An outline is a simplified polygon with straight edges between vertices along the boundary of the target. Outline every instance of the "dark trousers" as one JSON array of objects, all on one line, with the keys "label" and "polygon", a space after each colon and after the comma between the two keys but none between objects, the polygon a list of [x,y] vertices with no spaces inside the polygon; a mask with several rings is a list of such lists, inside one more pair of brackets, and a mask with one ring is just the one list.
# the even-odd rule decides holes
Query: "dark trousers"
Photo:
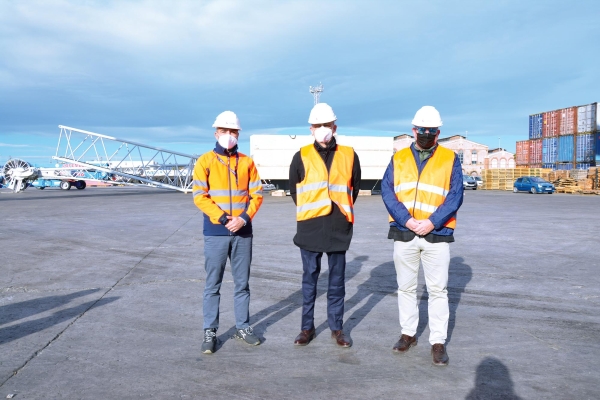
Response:
[{"label": "dark trousers", "polygon": [[[345,269],[346,265],[345,254],[345,250],[340,252],[327,252],[329,269],[329,275],[327,297],[327,307],[328,323],[331,330],[342,330],[344,309],[345,285]],[[316,252],[300,249],[303,266],[303,273],[302,288],[303,298],[302,321],[302,330],[307,330],[314,329],[314,308],[317,292],[317,283],[321,268],[322,252]]]}]

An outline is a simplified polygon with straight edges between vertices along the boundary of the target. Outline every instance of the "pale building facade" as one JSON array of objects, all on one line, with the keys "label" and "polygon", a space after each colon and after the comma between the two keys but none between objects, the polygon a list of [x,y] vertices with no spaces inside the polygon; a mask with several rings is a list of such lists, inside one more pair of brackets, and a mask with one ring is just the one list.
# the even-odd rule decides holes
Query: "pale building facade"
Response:
[{"label": "pale building facade", "polygon": [[507,151],[501,148],[497,148],[495,149],[489,150],[487,160],[486,158],[485,167],[487,169],[496,169],[511,168],[515,168],[515,163],[514,154]]},{"label": "pale building facade", "polygon": [[[463,174],[468,175],[481,175],[484,169],[515,168],[514,154],[501,149],[488,150],[488,146],[474,142],[461,135],[454,135],[454,136],[439,139],[438,143],[443,146],[454,151],[458,156],[461,162]],[[404,134],[394,137],[394,152],[410,146],[415,140],[411,135]]]}]

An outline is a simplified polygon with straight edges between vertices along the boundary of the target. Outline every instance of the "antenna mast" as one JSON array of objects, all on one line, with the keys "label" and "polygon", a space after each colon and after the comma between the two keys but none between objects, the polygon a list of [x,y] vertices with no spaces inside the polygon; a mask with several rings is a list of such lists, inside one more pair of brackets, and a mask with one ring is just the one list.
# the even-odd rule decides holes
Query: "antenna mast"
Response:
[{"label": "antenna mast", "polygon": [[313,95],[314,99],[314,105],[318,104],[319,103],[319,99],[321,94],[324,90],[322,83],[319,83],[319,85],[314,87],[313,86],[309,86],[309,92]]}]

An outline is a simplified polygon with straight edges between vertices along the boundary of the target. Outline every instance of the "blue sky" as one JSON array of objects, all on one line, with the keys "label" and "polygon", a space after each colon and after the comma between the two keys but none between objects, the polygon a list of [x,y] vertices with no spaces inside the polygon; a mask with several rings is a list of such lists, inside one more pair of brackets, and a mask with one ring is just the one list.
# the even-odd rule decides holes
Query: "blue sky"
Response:
[{"label": "blue sky", "polygon": [[42,166],[49,163],[57,145],[60,124],[191,154],[207,152],[214,143],[212,123],[219,112],[232,109],[239,115],[243,129],[239,147],[247,152],[251,133],[308,133],[307,120],[313,100],[307,88],[322,82],[325,88],[321,101],[331,104],[338,116],[339,134],[383,136],[409,133],[414,112],[423,105],[434,105],[443,117],[442,137],[468,132],[468,138],[495,148],[500,145],[514,152],[515,141],[528,139],[528,114],[600,101],[599,1],[382,1],[320,0],[281,1],[239,0],[218,1],[27,1],[5,0],[0,3],[0,165],[11,155]]}]

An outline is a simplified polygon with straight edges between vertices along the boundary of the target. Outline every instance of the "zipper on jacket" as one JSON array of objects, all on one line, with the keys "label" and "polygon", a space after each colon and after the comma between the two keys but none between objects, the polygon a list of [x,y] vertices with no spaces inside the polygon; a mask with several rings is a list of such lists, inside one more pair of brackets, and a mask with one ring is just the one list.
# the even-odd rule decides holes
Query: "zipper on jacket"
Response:
[{"label": "zipper on jacket", "polygon": [[[228,180],[229,191],[230,209],[230,214],[233,218],[233,211],[232,198],[231,179],[230,159],[230,156],[228,156],[227,159],[228,160],[227,164]],[[229,231],[229,236],[233,236],[233,232]]]},{"label": "zipper on jacket", "polygon": [[[416,182],[415,193],[415,197],[413,205],[413,213],[415,213],[416,209],[416,202],[418,195],[418,190],[420,179],[421,174],[422,172],[422,168],[418,168],[421,166],[418,164],[417,165],[418,173],[417,184]],[[419,156],[419,162],[421,163],[426,160],[421,161]],[[431,154],[429,158],[431,158],[432,155]]]}]

